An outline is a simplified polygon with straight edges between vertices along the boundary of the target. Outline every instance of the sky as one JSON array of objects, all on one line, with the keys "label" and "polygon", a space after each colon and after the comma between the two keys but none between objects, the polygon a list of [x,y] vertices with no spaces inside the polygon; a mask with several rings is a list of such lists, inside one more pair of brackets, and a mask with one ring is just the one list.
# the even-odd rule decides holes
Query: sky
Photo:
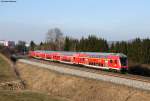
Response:
[{"label": "sky", "polygon": [[150,38],[150,0],[16,0],[16,3],[4,3],[0,2],[0,40],[14,40],[12,41],[24,40],[28,42],[33,39],[36,42],[44,41],[46,37],[46,34],[48,30],[56,27],[61,29],[65,36],[69,36],[75,38],[81,38],[82,36],[86,37],[90,34],[93,34],[99,37],[101,37],[109,41],[131,40],[137,37],[144,38]]}]

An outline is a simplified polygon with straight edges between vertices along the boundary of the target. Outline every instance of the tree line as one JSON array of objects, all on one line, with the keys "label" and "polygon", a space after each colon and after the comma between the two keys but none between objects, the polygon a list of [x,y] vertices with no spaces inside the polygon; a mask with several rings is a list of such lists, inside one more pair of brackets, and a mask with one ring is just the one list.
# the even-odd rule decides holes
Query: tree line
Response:
[{"label": "tree line", "polygon": [[125,41],[118,42],[111,44],[110,49],[109,47],[110,52],[112,50],[114,50],[114,52],[121,53],[123,53],[127,55],[129,59],[130,62],[138,63],[143,64],[150,64],[150,40],[149,38],[145,39],[136,38],[129,42]]},{"label": "tree line", "polygon": [[94,35],[89,35],[87,38],[83,37],[80,39],[72,38],[67,36],[65,37],[64,38],[62,33],[59,28],[55,28],[48,31],[45,42],[41,42],[39,45],[35,44],[32,40],[30,43],[30,50],[51,50],[68,51],[85,52],[110,52],[119,53],[123,53],[127,55],[130,62],[137,63],[146,64],[150,64],[150,38],[144,39],[137,38],[130,41],[118,41],[110,42],[102,38],[98,37]]}]

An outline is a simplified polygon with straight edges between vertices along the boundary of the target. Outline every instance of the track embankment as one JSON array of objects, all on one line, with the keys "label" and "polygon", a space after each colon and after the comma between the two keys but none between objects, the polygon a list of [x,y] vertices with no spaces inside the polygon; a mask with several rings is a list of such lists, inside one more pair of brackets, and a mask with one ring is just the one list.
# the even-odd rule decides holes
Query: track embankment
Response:
[{"label": "track embankment", "polygon": [[136,88],[146,90],[150,90],[150,84],[149,82],[145,82],[136,80],[132,80],[130,79],[117,77],[115,76],[103,75],[89,72],[78,70],[67,68],[63,68],[63,67],[61,68],[57,66],[53,66],[46,64],[39,63],[31,61],[20,59],[22,60],[18,60],[21,62],[36,66],[38,66],[42,68],[46,68],[60,73],[65,74],[77,76],[86,78],[90,79],[101,80],[114,83],[119,84],[120,84]]},{"label": "track embankment", "polygon": [[20,79],[19,79],[18,75],[16,75],[15,69],[16,71],[15,65],[7,58],[2,54],[0,52],[0,90],[20,90],[24,89],[24,85],[22,80]]},{"label": "track embankment", "polygon": [[[136,89],[128,86],[120,85],[113,83],[109,83],[116,80],[108,79],[111,81],[107,82],[103,82],[109,77],[105,76],[105,80],[103,76],[94,77],[98,75],[88,73],[81,71],[76,71],[79,74],[83,76],[80,76],[74,73],[75,72],[74,70],[66,68],[54,66],[52,66],[40,63],[28,61],[29,60],[21,60],[17,63],[17,67],[21,77],[25,82],[27,88],[29,89],[47,93],[51,96],[57,96],[62,97],[70,101],[149,101],[150,96],[150,92],[148,91]],[[99,79],[102,77],[103,79]]]}]

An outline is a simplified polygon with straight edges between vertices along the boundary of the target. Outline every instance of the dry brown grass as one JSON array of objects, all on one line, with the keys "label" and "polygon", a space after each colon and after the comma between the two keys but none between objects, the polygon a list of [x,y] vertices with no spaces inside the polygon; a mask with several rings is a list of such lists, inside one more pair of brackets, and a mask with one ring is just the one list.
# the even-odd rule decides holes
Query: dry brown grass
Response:
[{"label": "dry brown grass", "polygon": [[25,80],[25,84],[26,83],[28,88],[32,90],[36,90],[47,93],[52,96],[56,96],[63,97],[70,100],[75,101],[149,101],[150,96],[150,92],[146,91],[139,90],[131,88],[126,86],[118,85],[106,82],[93,80],[71,76],[61,74],[53,72],[49,70],[35,67],[30,65],[19,63],[17,65],[19,71],[21,75],[21,78]]},{"label": "dry brown grass", "polygon": [[11,61],[9,61],[6,57],[1,54],[0,55],[0,83],[3,82],[11,81],[16,80],[17,80],[17,76],[15,74],[14,70],[13,70]]},{"label": "dry brown grass", "polygon": [[28,91],[10,91],[12,92],[8,91],[0,91],[0,101],[65,101],[67,100],[63,100],[58,98],[51,97],[41,93]]},{"label": "dry brown grass", "polygon": [[[21,82],[17,82],[18,80],[18,78],[14,71],[13,65],[9,59],[4,56],[5,55],[0,54],[0,85],[1,83],[0,90],[0,101],[65,101],[67,100],[57,97],[53,97],[46,95],[43,93],[34,92],[28,91],[24,91],[24,86]],[[17,83],[14,82],[16,81]],[[3,82],[3,86],[2,84]]]}]

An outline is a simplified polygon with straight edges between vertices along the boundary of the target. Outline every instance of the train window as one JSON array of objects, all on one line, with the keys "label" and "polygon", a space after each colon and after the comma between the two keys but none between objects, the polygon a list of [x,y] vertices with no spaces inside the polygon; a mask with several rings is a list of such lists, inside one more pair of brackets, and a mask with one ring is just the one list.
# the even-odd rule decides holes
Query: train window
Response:
[{"label": "train window", "polygon": [[120,57],[120,61],[122,66],[127,66],[127,58],[123,57]]},{"label": "train window", "polygon": [[113,63],[112,59],[111,61],[110,59],[110,63]]}]

